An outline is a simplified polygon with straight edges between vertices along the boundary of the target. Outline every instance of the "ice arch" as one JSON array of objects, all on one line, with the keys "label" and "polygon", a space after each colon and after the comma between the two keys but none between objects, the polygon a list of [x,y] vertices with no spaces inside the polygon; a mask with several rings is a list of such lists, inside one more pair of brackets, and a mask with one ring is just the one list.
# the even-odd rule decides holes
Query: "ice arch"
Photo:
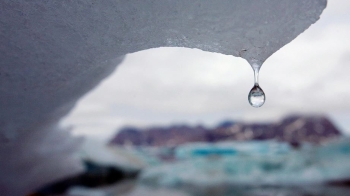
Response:
[{"label": "ice arch", "polygon": [[0,188],[2,195],[22,195],[44,183],[80,171],[79,163],[71,155],[77,141],[70,140],[66,133],[55,126],[61,117],[71,110],[77,100],[111,72],[127,53],[162,46],[171,46],[195,48],[242,57],[248,60],[264,61],[273,53],[296,37],[318,19],[326,4],[326,0],[261,0],[257,1],[237,0],[180,0],[176,1],[168,0],[159,1],[151,0],[110,0],[98,2],[92,0],[78,1],[41,1],[5,0],[0,3],[0,149]]}]

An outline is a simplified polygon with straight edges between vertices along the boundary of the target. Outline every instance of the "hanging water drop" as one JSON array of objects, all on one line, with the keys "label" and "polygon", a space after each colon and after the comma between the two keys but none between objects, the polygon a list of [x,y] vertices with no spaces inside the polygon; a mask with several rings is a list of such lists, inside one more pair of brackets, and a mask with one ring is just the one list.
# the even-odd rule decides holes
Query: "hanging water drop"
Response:
[{"label": "hanging water drop", "polygon": [[263,91],[259,86],[260,85],[254,85],[254,86],[249,93],[248,98],[250,105],[256,108],[260,107],[264,104],[265,100],[265,95]]},{"label": "hanging water drop", "polygon": [[252,63],[251,65],[254,71],[254,85],[248,95],[248,100],[251,106],[255,107],[256,108],[261,107],[265,102],[265,95],[264,91],[260,88],[259,83],[259,72],[261,65],[261,64],[256,63]]}]

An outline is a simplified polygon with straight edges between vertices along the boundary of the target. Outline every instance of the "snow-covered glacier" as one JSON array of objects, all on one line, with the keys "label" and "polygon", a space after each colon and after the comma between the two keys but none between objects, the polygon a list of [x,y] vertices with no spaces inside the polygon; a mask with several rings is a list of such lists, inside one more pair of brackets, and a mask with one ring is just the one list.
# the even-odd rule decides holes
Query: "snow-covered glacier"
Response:
[{"label": "snow-covered glacier", "polygon": [[320,14],[326,6],[326,0],[266,0],[256,1],[234,0],[212,0],[208,1],[194,0],[165,1],[145,0],[110,0],[98,2],[92,0],[80,1],[39,1],[3,0],[0,4],[0,144],[0,188],[2,195],[22,195],[35,189],[44,184],[81,171],[80,163],[76,159],[73,152],[79,142],[71,139],[69,134],[57,126],[59,120],[71,110],[79,98],[94,87],[104,78],[111,73],[127,53],[163,46],[196,48],[212,52],[217,52],[262,62],[283,46],[288,43],[319,19]]}]

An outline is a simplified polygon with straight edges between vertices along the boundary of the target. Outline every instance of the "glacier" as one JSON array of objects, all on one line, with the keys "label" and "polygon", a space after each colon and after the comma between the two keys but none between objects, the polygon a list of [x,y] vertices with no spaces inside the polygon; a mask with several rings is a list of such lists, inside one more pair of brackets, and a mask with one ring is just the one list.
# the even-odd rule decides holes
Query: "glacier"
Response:
[{"label": "glacier", "polygon": [[126,2],[121,0],[110,0],[97,3],[93,0],[79,1],[19,1],[5,0],[0,3],[0,141],[0,189],[2,195],[23,195],[36,189],[44,184],[81,172],[82,168],[75,152],[81,142],[80,139],[72,138],[68,129],[58,126],[60,119],[68,113],[82,96],[99,84],[101,80],[109,75],[123,59],[125,54],[156,47],[185,47],[238,56],[250,61],[264,62],[269,56],[288,43],[319,19],[321,13],[326,6],[326,0],[263,0],[259,1],[227,0],[204,1],[198,0],[160,1],[150,0],[131,0]]}]

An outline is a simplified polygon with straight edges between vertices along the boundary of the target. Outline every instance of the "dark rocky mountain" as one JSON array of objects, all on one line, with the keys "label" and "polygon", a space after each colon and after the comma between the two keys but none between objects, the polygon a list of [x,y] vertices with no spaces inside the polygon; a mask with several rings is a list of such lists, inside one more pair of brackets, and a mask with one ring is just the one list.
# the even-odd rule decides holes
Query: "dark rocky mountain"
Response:
[{"label": "dark rocky mountain", "polygon": [[341,133],[326,116],[308,116],[292,115],[294,116],[289,116],[278,122],[274,123],[245,123],[241,122],[225,121],[221,123],[216,127],[211,129],[200,126],[192,127],[183,125],[164,127],[152,127],[143,129],[139,129],[134,127],[128,127],[122,128],[114,138],[110,141],[110,145],[122,145],[145,146],[175,146],[190,142],[214,142],[232,140],[240,141],[251,140],[262,140],[275,139],[279,141],[283,141],[288,142],[294,146],[298,146],[302,142],[307,142],[315,144],[323,143],[341,135]]}]

